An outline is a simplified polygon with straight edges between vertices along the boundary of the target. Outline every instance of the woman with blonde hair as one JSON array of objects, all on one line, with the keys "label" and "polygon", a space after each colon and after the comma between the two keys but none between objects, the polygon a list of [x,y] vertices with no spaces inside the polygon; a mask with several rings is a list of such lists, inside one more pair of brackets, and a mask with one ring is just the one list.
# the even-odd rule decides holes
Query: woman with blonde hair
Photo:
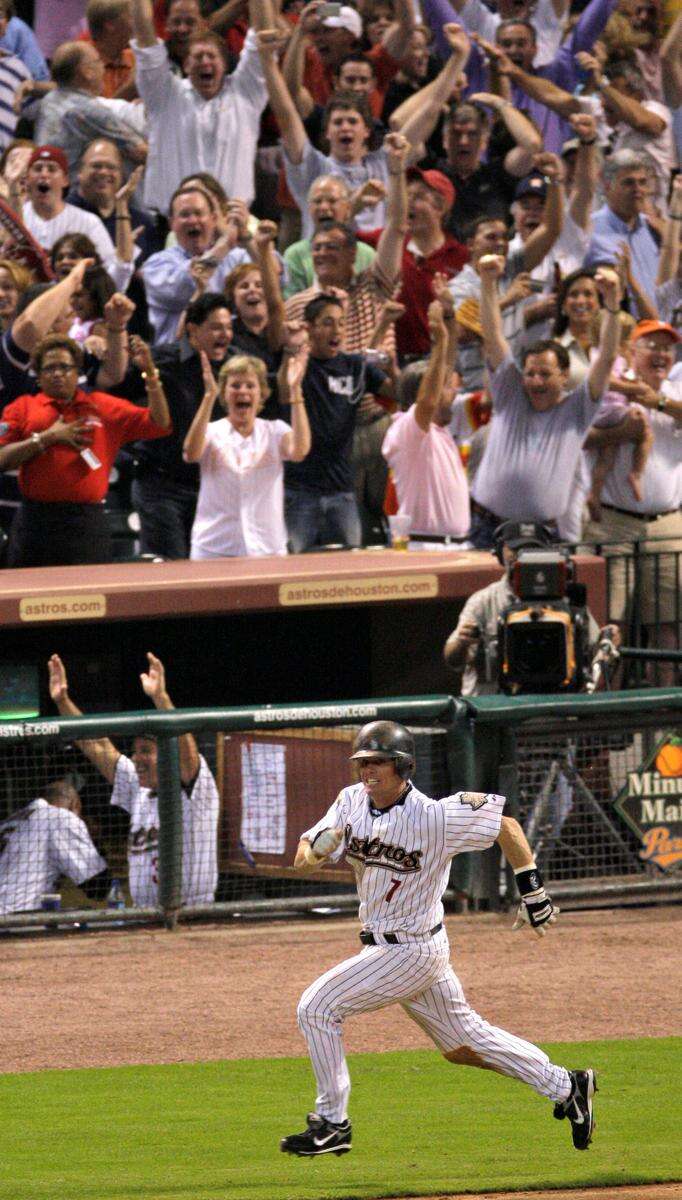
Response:
[{"label": "woman with blonde hair", "polygon": [[25,266],[10,259],[1,258],[0,263],[0,332],[7,330],[15,317],[18,304],[25,291],[33,281],[33,277],[31,273]]},{"label": "woman with blonde hair", "polygon": [[[260,359],[246,355],[233,356],[222,366],[216,385],[207,356],[201,354],[205,392],[183,445],[184,461],[200,463],[200,488],[191,540],[191,559],[239,556],[285,555],[288,551],[284,514],[283,461],[302,461],[310,450],[310,429],[301,387],[308,360],[308,349],[299,336],[296,348],[292,344],[279,373],[280,400],[291,405],[291,426],[281,420],[267,421],[257,416],[269,393],[265,363]],[[209,423],[216,395],[227,415]]]}]

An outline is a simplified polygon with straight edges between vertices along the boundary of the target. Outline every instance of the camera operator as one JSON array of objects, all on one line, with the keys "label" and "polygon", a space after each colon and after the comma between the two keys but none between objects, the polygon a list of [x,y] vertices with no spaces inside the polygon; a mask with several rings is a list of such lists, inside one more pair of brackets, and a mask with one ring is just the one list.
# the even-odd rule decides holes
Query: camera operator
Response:
[{"label": "camera operator", "polygon": [[[494,551],[505,572],[500,580],[474,593],[465,604],[456,627],[443,648],[447,664],[463,674],[461,693],[464,697],[501,692],[503,675],[499,658],[503,651],[499,644],[504,621],[520,599],[513,588],[518,576],[513,567],[525,552],[551,549],[554,537],[548,528],[537,523],[506,522],[494,532]],[[538,862],[547,862],[575,805],[575,771],[594,779],[600,775],[608,781],[609,749],[594,745],[588,735],[587,739],[559,738],[545,756],[536,756],[524,786],[528,804],[523,826]],[[621,635],[616,625],[607,625],[601,630],[585,605],[563,605],[549,600],[549,612],[555,607],[558,631],[562,610],[572,624],[573,650],[575,654],[575,686],[588,692],[609,681],[606,671],[616,660]],[[542,628],[532,622],[520,626],[522,639],[530,637],[516,663],[535,669],[547,650]],[[523,692],[565,690],[535,687],[529,684],[522,688]],[[538,631],[538,642],[533,644],[533,629]],[[507,624],[506,628],[507,654],[509,629]],[[544,775],[544,782],[539,786],[537,780]]]},{"label": "camera operator", "polygon": [[[553,534],[547,527],[535,522],[515,522],[509,521],[499,526],[494,535],[494,552],[506,571],[498,581],[472,594],[463,607],[457,626],[446,641],[443,652],[446,663],[462,675],[461,696],[471,696],[500,692],[498,650],[499,618],[518,598],[513,588],[513,568],[521,551],[531,549],[546,549],[554,543]],[[610,625],[600,630],[592,614],[587,610],[587,642],[596,649],[605,640],[610,640],[616,647],[620,642],[620,632],[616,626]]]}]

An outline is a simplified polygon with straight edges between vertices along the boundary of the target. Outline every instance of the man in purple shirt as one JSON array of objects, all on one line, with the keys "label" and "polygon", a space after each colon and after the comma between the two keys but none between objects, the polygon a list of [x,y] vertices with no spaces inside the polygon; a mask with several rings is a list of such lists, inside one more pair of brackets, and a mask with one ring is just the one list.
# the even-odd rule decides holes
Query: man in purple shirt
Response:
[{"label": "man in purple shirt", "polygon": [[602,267],[595,278],[604,302],[605,312],[598,352],[583,382],[572,391],[567,391],[569,363],[565,348],[554,341],[538,341],[523,352],[521,368],[515,364],[503,331],[497,284],[506,266],[502,255],[485,255],[477,263],[481,282],[480,312],[486,362],[489,371],[493,413],[485,452],[471,489],[475,506],[470,539],[478,550],[491,547],[495,525],[507,520],[554,524],[566,511],[585,435],[593,420],[618,350],[619,331],[620,281],[615,272]]},{"label": "man in purple shirt", "polygon": [[592,235],[584,261],[586,267],[606,262],[613,262],[624,244],[628,246],[633,276],[651,302],[655,302],[660,248],[643,213],[649,192],[649,172],[646,155],[627,149],[614,152],[606,159],[602,168],[602,181],[606,203],[594,214]]},{"label": "man in purple shirt", "polygon": [[[572,93],[583,74],[575,62],[575,56],[579,51],[592,49],[595,39],[600,35],[616,5],[616,0],[590,0],[567,41],[559,49],[553,60],[539,67],[532,66],[537,50],[535,29],[530,21],[517,18],[500,22],[496,34],[497,47],[479,40],[486,56],[502,58],[522,71],[547,79]],[[542,135],[545,149],[559,154],[565,140],[571,137],[571,128],[559,115],[528,95],[514,84],[513,71],[509,71],[512,84],[511,102],[535,123]],[[442,30],[443,23],[462,23],[448,0],[422,0],[422,10],[425,20],[433,30],[436,50],[445,59],[449,54]],[[473,47],[465,69],[468,81],[468,92],[487,90],[484,53],[478,47]]]}]

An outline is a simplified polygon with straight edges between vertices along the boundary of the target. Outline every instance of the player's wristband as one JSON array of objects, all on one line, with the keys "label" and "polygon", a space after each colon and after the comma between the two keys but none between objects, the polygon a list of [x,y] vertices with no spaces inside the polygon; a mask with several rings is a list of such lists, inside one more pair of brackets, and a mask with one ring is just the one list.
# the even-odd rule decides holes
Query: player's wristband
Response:
[{"label": "player's wristband", "polygon": [[535,863],[535,862],[514,871],[518,890],[528,913],[530,924],[534,927],[544,924],[551,916],[554,911],[552,901],[545,891],[543,878]]},{"label": "player's wristband", "polygon": [[522,898],[529,896],[533,897],[540,891],[544,891],[544,881],[540,872],[534,861],[527,865],[514,871],[517,887]]}]

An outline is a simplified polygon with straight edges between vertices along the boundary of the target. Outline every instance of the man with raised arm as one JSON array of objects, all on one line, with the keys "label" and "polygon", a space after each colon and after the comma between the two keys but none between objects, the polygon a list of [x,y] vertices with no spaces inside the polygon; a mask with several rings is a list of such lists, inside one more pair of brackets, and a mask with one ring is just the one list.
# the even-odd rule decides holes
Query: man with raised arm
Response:
[{"label": "man with raised arm", "polygon": [[185,65],[187,79],[180,79],[173,73],[165,44],[156,37],[151,0],[133,0],[133,43],[137,65],[137,86],[146,110],[149,133],[149,153],[145,181],[145,206],[165,213],[170,197],[183,178],[209,167],[229,196],[251,203],[254,197],[254,166],[261,115],[268,99],[256,42],[256,31],[274,24],[270,0],[249,0],[249,31],[235,71],[227,74],[224,42],[215,33],[200,31],[190,37]]},{"label": "man with raised arm", "polygon": [[[432,301],[428,309],[428,325],[431,344],[430,355],[420,382],[415,403],[407,410],[394,415],[383,443],[382,452],[392,470],[400,511],[411,515],[413,529],[437,535],[466,536],[470,520],[469,496],[466,477],[458,449],[448,429],[451,413],[452,389],[447,386],[452,367],[449,357],[454,310],[450,294],[443,287],[440,299]],[[407,370],[413,370],[422,364],[415,364]]]},{"label": "man with raised arm", "polygon": [[[79,748],[113,787],[111,804],[122,808],[131,816],[128,842],[129,888],[135,906],[156,906],[158,902],[158,859],[159,829],[157,744],[152,736],[134,738],[132,759],[121,754],[107,737],[76,741]],[[182,877],[182,905],[212,903],[217,881],[217,830],[219,798],[214,778],[191,733],[179,736],[183,842]],[[66,670],[59,656],[54,653],[48,663],[50,696],[62,716],[70,717],[82,715],[69,693]],[[158,710],[168,711],[174,708],[166,688],[165,669],[161,660],[148,652],[148,671],[139,675],[143,690]]]},{"label": "man with raised arm", "polygon": [[[303,236],[311,237],[312,221],[307,213],[306,198],[313,180],[321,174],[341,175],[354,190],[374,178],[389,186],[389,165],[385,150],[369,151],[368,145],[372,129],[371,114],[365,98],[353,93],[338,93],[330,99],[325,112],[325,131],[331,151],[327,156],[312,146],[278,64],[277,55],[281,42],[280,30],[270,29],[261,33],[258,40],[270,103],[281,130],[288,186],[303,215]],[[468,55],[470,41],[459,26],[447,26],[447,33],[451,54],[448,69],[441,72],[442,93],[431,93],[429,102],[404,124],[401,132],[413,149],[421,143],[423,130],[430,119],[432,106],[444,103]],[[374,207],[361,210],[354,219],[359,229],[380,229],[386,222],[385,205],[381,202]]]},{"label": "man with raised arm", "polygon": [[503,333],[498,284],[504,270],[504,258],[499,254],[484,255],[477,264],[481,281],[481,321],[486,362],[490,373],[493,414],[487,446],[472,488],[475,503],[471,537],[478,549],[492,546],[494,530],[506,520],[554,523],[568,508],[570,492],[584,439],[606,386],[618,350],[621,285],[615,272],[602,267],[595,278],[606,307],[598,352],[582,385],[567,393],[569,363],[566,348],[551,340],[531,344],[523,353],[521,368],[515,364]]},{"label": "man with raised arm", "polygon": [[[64,279],[52,285],[36,285],[37,294],[20,311],[0,342],[0,409],[20,396],[38,390],[37,380],[31,368],[31,359],[38,345],[70,307],[71,298],[81,288],[85,271],[93,264],[93,259],[81,259]],[[105,391],[118,386],[125,376],[129,363],[127,336],[127,325],[135,309],[133,302],[120,293],[115,293],[104,307],[105,329],[105,352],[101,360],[86,352],[84,356],[84,370],[89,385]]]}]

